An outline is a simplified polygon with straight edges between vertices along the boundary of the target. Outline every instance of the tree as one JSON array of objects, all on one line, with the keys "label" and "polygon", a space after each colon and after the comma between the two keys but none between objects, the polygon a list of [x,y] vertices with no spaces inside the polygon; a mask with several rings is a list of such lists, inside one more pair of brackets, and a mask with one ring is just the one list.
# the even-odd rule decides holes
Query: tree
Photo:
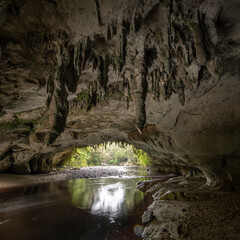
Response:
[{"label": "tree", "polygon": [[101,165],[102,163],[115,165],[119,165],[123,164],[127,162],[131,165],[139,165],[144,167],[148,166],[151,162],[150,157],[146,153],[139,149],[137,149],[132,146],[128,144],[122,144],[120,147],[119,144],[113,143],[108,143],[92,147],[90,146],[82,148],[77,148],[73,149],[72,153],[69,159],[65,162],[64,166],[84,167],[97,165]]}]

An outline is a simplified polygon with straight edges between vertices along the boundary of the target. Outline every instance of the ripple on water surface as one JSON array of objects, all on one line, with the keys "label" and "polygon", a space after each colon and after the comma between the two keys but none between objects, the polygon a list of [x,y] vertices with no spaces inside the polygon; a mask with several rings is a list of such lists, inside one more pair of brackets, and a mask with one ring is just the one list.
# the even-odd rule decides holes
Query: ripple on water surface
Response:
[{"label": "ripple on water surface", "polygon": [[33,240],[52,239],[97,240],[127,240],[140,239],[142,228],[137,225],[141,224],[141,216],[149,204],[151,199],[145,197],[144,194],[136,189],[136,182],[142,180],[136,175],[146,176],[146,172],[135,168],[127,168],[119,169],[125,171],[127,177],[119,178],[81,179],[77,179],[56,183],[42,184],[25,188],[22,192],[14,193],[1,199],[0,216],[0,240]]}]

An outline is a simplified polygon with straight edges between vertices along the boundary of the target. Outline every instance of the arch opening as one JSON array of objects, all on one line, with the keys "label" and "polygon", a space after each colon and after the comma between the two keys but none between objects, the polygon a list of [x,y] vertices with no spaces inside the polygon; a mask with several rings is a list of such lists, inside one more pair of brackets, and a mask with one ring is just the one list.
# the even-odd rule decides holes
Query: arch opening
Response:
[{"label": "arch opening", "polygon": [[65,167],[80,167],[101,166],[138,166],[147,168],[152,162],[151,157],[145,152],[142,149],[138,149],[132,145],[127,143],[111,142],[106,142],[106,143],[90,146],[79,148],[73,148],[70,152],[59,164],[60,166]]}]

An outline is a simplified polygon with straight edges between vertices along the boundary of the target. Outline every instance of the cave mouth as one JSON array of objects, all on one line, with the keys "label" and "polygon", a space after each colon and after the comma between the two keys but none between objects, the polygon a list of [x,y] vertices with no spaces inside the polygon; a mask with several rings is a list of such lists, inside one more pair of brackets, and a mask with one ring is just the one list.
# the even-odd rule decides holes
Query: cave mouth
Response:
[{"label": "cave mouth", "polygon": [[78,168],[94,166],[138,166],[146,168],[151,164],[151,159],[148,154],[141,149],[138,149],[132,145],[127,143],[115,142],[106,142],[106,143],[90,146],[79,148],[73,148],[70,152],[59,164],[60,167],[73,167]]}]

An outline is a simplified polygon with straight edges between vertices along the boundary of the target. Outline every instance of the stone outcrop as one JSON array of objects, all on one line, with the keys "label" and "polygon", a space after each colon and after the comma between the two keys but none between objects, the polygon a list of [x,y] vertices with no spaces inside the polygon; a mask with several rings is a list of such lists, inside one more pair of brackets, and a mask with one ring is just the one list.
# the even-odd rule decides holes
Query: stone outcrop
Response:
[{"label": "stone outcrop", "polygon": [[238,239],[240,227],[238,223],[240,219],[240,214],[238,205],[240,194],[236,191],[229,192],[215,191],[209,191],[209,189],[201,189],[199,188],[203,183],[201,178],[183,176],[170,178],[170,175],[163,176],[165,177],[154,180],[140,182],[137,187],[145,193],[153,196],[153,203],[149,206],[147,211],[143,215],[142,220],[145,227],[142,236],[144,240],[156,239],[160,240],[171,239],[177,240],[182,239],[197,239],[212,239],[216,240],[221,239]]},{"label": "stone outcrop", "polygon": [[0,4],[0,172],[29,173],[49,171],[56,160],[56,155],[70,148],[97,144],[109,141],[128,142],[148,152],[152,157],[154,167],[160,171],[187,174],[192,170],[205,175],[208,185],[216,186],[238,182],[240,170],[239,158],[240,152],[240,108],[239,62],[240,42],[239,21],[240,3],[236,0],[193,1],[187,0],[135,0],[131,1],[123,0],[110,1],[94,0],[63,0],[2,0]]}]

